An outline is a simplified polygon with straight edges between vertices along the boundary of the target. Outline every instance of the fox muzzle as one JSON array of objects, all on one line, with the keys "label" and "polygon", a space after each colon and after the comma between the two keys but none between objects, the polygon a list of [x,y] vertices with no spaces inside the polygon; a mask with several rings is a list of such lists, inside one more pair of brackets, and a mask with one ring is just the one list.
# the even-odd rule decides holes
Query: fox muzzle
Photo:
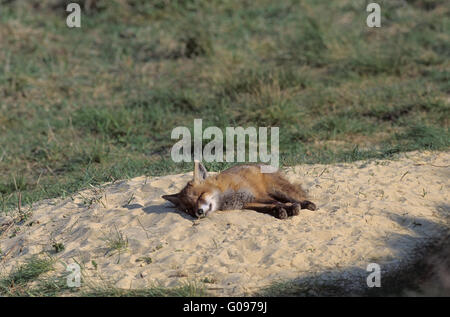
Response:
[{"label": "fox muzzle", "polygon": [[198,209],[196,212],[197,217],[199,217],[199,218],[204,216],[205,214],[204,215],[204,210],[202,209]]}]

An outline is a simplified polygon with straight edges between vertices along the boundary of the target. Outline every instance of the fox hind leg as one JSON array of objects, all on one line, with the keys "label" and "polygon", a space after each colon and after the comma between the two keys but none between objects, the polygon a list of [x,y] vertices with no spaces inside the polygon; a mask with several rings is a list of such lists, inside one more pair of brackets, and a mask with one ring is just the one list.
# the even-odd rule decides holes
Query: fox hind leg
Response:
[{"label": "fox hind leg", "polygon": [[278,191],[271,193],[271,197],[278,201],[282,203],[295,205],[300,207],[300,209],[305,209],[312,210],[312,211],[316,210],[316,205],[310,201],[305,199],[301,200],[297,200],[297,199],[282,192]]},{"label": "fox hind leg", "polygon": [[[300,186],[292,184],[284,178],[279,176],[275,176],[272,182],[273,184],[271,188],[269,188],[269,193],[270,197],[277,201],[285,203],[299,204],[301,209],[316,210],[316,205],[310,201],[306,200],[306,194]],[[297,206],[292,213],[297,214]]]}]

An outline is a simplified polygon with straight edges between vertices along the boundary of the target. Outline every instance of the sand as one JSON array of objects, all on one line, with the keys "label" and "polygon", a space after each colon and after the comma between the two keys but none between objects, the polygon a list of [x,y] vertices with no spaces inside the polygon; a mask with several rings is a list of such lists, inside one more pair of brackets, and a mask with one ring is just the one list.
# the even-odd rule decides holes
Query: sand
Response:
[{"label": "sand", "polygon": [[[285,169],[288,180],[301,183],[319,209],[315,211],[303,210],[299,216],[282,220],[250,210],[220,211],[198,221],[174,209],[160,195],[178,192],[192,177],[192,173],[154,177],[143,176],[86,190],[65,199],[45,200],[34,206],[32,215],[13,237],[11,229],[0,236],[0,245],[3,255],[0,259],[0,271],[8,272],[34,254],[47,252],[67,265],[76,261],[82,264],[86,282],[109,281],[115,286],[124,289],[145,287],[156,284],[172,287],[188,282],[204,283],[207,291],[216,296],[233,296],[252,295],[273,283],[311,278],[317,281],[331,279],[340,280],[351,289],[366,288],[367,264],[374,262],[379,264],[383,272],[396,269],[413,258],[420,247],[439,237],[449,228],[450,208],[449,194],[450,174],[450,152],[411,152],[398,155],[395,160],[373,160],[344,164],[322,165],[300,165]],[[117,238],[119,233],[127,243],[127,250],[113,252],[108,245],[108,239]],[[66,249],[54,255],[52,250],[54,242],[63,243]],[[1,216],[0,223],[5,228],[11,216]],[[65,267],[61,264],[57,267],[62,273]]]}]

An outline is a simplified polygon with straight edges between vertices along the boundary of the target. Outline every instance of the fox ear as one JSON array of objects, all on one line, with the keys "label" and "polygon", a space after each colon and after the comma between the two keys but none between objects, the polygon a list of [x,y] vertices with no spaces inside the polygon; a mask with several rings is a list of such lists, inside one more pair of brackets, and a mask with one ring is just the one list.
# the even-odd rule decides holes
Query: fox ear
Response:
[{"label": "fox ear", "polygon": [[162,198],[172,203],[176,206],[179,206],[180,201],[179,196],[179,194],[173,194],[171,195],[163,195]]},{"label": "fox ear", "polygon": [[202,181],[208,177],[208,173],[206,169],[203,164],[197,161],[194,161],[194,182],[198,182]]}]

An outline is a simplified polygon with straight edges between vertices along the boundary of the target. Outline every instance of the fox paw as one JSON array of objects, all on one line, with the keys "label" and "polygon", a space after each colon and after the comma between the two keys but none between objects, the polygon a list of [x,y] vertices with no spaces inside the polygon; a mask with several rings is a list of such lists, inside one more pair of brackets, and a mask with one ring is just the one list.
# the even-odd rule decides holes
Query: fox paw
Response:
[{"label": "fox paw", "polygon": [[290,216],[295,216],[299,215],[301,209],[301,205],[297,203],[295,203],[291,206],[290,211]]},{"label": "fox paw", "polygon": [[287,212],[288,216],[295,216],[299,215],[301,209],[301,205],[298,203],[284,203],[286,204],[281,204],[281,208],[282,206]]},{"label": "fox paw", "polygon": [[301,209],[307,209],[313,211],[317,210],[316,209],[316,205],[313,203],[309,201],[305,200],[301,202]]},{"label": "fox paw", "polygon": [[274,210],[274,216],[279,219],[286,219],[288,216],[288,214],[285,208],[277,206]]}]

